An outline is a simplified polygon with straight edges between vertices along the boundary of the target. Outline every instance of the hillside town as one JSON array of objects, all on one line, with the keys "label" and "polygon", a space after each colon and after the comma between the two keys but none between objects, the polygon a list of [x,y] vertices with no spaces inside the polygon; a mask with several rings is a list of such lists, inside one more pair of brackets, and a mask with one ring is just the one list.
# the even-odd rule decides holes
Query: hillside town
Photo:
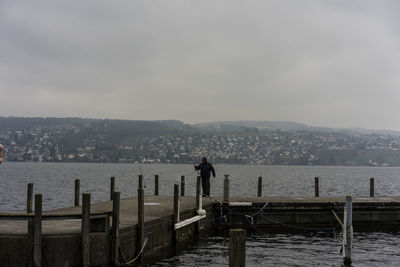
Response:
[{"label": "hillside town", "polygon": [[356,165],[371,166],[400,166],[400,137],[391,135],[377,134],[365,134],[336,131],[286,131],[276,130],[225,132],[209,132],[199,131],[191,133],[184,132],[180,133],[144,136],[136,136],[133,132],[129,138],[118,139],[108,133],[101,130],[87,134],[88,126],[63,125],[55,127],[35,127],[15,130],[9,129],[0,131],[0,143],[4,145],[3,161],[32,162],[109,162],[126,163],[138,161],[142,163],[191,163],[191,158],[198,160],[204,156],[217,163],[275,165],[343,165],[352,166]]}]

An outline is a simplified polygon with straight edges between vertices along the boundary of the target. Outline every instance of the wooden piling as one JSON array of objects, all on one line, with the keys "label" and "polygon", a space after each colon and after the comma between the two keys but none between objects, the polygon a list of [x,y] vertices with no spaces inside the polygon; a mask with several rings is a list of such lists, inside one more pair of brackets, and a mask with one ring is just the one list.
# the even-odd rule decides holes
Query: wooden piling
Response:
[{"label": "wooden piling", "polygon": [[199,176],[197,176],[196,189],[196,210],[199,210],[201,207],[201,177]]},{"label": "wooden piling", "polygon": [[78,207],[80,203],[80,181],[79,179],[75,179],[75,189],[74,206],[77,207]]},{"label": "wooden piling", "polygon": [[36,194],[35,197],[35,210],[33,224],[34,224],[33,229],[33,266],[37,267],[41,267],[42,257],[42,241],[41,243],[42,235],[42,195],[40,194]]},{"label": "wooden piling", "polygon": [[225,202],[229,202],[229,196],[230,198],[229,189],[229,175],[226,174],[224,179],[223,196],[223,201]]},{"label": "wooden piling", "polygon": [[136,261],[137,263],[141,263],[143,262],[143,258],[142,249],[144,245],[144,197],[143,180],[143,176],[139,174],[138,195],[138,223],[137,244],[137,248],[136,255],[137,259]]},{"label": "wooden piling", "polygon": [[374,197],[374,178],[370,178],[370,197]]},{"label": "wooden piling", "polygon": [[258,180],[258,191],[257,196],[260,197],[262,196],[262,177],[259,177]]},{"label": "wooden piling", "polygon": [[[173,220],[174,224],[179,222],[180,220],[179,216],[180,212],[179,207],[180,209],[179,196],[179,186],[178,184],[174,184],[174,193],[173,212]],[[178,239],[177,232],[173,227],[173,244],[176,245]]]},{"label": "wooden piling", "polygon": [[27,192],[27,212],[28,214],[32,213],[32,209],[33,195],[33,183],[28,183]]},{"label": "wooden piling", "polygon": [[180,187],[181,196],[185,196],[185,176],[181,176],[181,189]]},{"label": "wooden piling", "polygon": [[[199,176],[197,176],[196,187],[196,211],[197,211],[202,208],[202,202],[201,204],[202,199],[201,192],[201,177]],[[200,221],[196,221],[198,222],[195,222],[195,226],[194,231],[195,235],[198,235],[200,231]]]},{"label": "wooden piling", "polygon": [[113,200],[112,221],[112,238],[111,243],[112,241],[111,248],[111,266],[115,266],[113,267],[119,266],[119,255],[118,251],[119,247],[119,234],[120,212],[120,192],[114,192],[113,196]]},{"label": "wooden piling", "polygon": [[114,176],[110,178],[110,200],[113,200],[113,194],[115,191],[115,178]]},{"label": "wooden piling", "polygon": [[155,175],[155,184],[154,191],[154,195],[159,195],[159,175]]},{"label": "wooden piling", "polygon": [[344,224],[345,226],[343,236],[344,247],[343,251],[344,253],[344,265],[347,266],[351,266],[351,254],[353,237],[352,216],[352,197],[350,196],[346,196],[346,205],[344,209]]},{"label": "wooden piling", "polygon": [[229,267],[243,267],[247,264],[245,262],[246,260],[246,230],[240,229],[230,229],[229,234]]},{"label": "wooden piling", "polygon": [[315,177],[315,197],[319,197],[319,177]]},{"label": "wooden piling", "polygon": [[91,266],[90,265],[90,207],[91,195],[88,193],[83,193],[82,196],[82,225],[81,229],[82,247],[82,266],[87,267]]}]

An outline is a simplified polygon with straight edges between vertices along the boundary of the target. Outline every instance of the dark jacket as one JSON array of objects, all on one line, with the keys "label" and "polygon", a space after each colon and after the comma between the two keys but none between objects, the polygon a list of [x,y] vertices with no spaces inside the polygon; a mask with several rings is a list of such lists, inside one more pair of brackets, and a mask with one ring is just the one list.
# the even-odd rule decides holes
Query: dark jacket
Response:
[{"label": "dark jacket", "polygon": [[209,163],[207,162],[205,163],[201,163],[197,166],[195,166],[196,171],[197,170],[200,170],[200,176],[203,178],[210,178],[210,176],[211,172],[214,178],[216,176],[214,167]]}]

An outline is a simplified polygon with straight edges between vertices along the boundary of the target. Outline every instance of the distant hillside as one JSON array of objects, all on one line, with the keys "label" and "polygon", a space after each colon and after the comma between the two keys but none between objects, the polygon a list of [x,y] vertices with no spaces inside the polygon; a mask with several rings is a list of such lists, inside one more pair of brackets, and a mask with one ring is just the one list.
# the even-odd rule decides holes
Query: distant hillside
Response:
[{"label": "distant hillside", "polygon": [[286,121],[218,121],[214,122],[210,122],[194,124],[193,126],[204,130],[219,131],[223,131],[228,129],[233,130],[242,130],[245,128],[255,128],[261,130],[271,130],[294,131],[302,131],[337,132],[351,133],[364,134],[376,134],[391,135],[400,136],[400,131],[388,130],[381,130],[358,128],[335,128],[323,127],[311,126],[306,124],[294,122]]},{"label": "distant hillside", "polygon": [[283,121],[218,121],[216,122],[199,123],[194,125],[196,127],[206,129],[220,129],[226,127],[244,127],[261,129],[265,129],[276,130],[278,129],[286,131],[310,130],[315,128],[302,123]]},{"label": "distant hillside", "polygon": [[97,133],[107,132],[108,134],[120,136],[123,135],[155,135],[171,133],[178,131],[181,132],[191,132],[195,129],[193,127],[180,121],[175,120],[155,121],[127,120],[96,119],[76,118],[60,118],[46,117],[48,118],[38,117],[27,118],[21,117],[0,117],[0,130],[25,130],[37,127],[52,127],[73,126],[82,128],[90,128],[92,131],[96,129]]},{"label": "distant hillside", "polygon": [[357,129],[340,129],[320,128],[293,122],[266,122],[248,121],[203,123],[192,126],[176,120],[156,121],[146,121],[68,118],[12,118],[0,117],[0,143],[4,145],[3,157],[4,161],[62,162],[134,162],[138,160],[144,163],[158,162],[163,163],[190,163],[192,157],[197,161],[205,155],[214,163],[291,165],[329,165],[400,166],[400,136],[398,132]]}]

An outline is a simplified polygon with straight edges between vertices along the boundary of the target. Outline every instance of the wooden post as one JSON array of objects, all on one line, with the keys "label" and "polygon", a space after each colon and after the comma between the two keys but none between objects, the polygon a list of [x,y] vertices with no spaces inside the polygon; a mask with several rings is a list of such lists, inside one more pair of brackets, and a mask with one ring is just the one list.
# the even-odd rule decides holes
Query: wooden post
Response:
[{"label": "wooden post", "polygon": [[374,178],[370,178],[370,197],[374,197]]},{"label": "wooden post", "polygon": [[111,255],[111,265],[115,267],[120,265],[119,264],[119,256],[118,252],[119,246],[119,233],[120,213],[120,192],[114,192],[113,197],[113,201],[112,222],[112,234]]},{"label": "wooden post", "polygon": [[185,176],[181,176],[181,196],[185,196]]},{"label": "wooden post", "polygon": [[33,183],[28,183],[27,194],[27,213],[32,213],[32,209],[33,193]]},{"label": "wooden post", "polygon": [[223,201],[225,202],[229,202],[229,175],[225,174],[227,175],[224,175],[225,177],[224,181],[223,194],[224,192],[223,197]]},{"label": "wooden post", "polygon": [[343,235],[344,234],[343,238],[344,246],[343,253],[344,251],[344,265],[347,266],[351,266],[351,254],[353,237],[352,216],[352,197],[350,196],[346,196],[346,204],[344,212],[345,214],[344,218],[344,222],[345,228],[343,229],[344,231]]},{"label": "wooden post", "polygon": [[199,176],[197,176],[196,189],[196,210],[202,209],[201,208],[201,196],[202,198],[201,193],[201,177]]},{"label": "wooden post", "polygon": [[41,241],[42,235],[42,195],[40,194],[36,194],[35,197],[35,209],[34,218],[33,225],[34,223],[33,230],[33,262],[33,266],[38,267],[42,266],[41,265],[42,259],[42,245]]},{"label": "wooden post", "polygon": [[113,200],[113,194],[115,191],[115,178],[114,176],[110,178],[110,200]]},{"label": "wooden post", "polygon": [[[180,209],[179,200],[179,186],[178,184],[174,184],[174,198],[173,207],[173,211],[174,221],[173,219],[174,224],[179,222],[180,220],[179,216],[180,212],[179,207]],[[174,245],[176,245],[178,237],[177,236],[177,232],[173,227],[173,241]]]},{"label": "wooden post", "polygon": [[81,229],[82,241],[82,266],[87,267],[89,267],[90,263],[90,208],[91,210],[90,203],[91,195],[88,193],[83,193],[82,198],[82,225]]},{"label": "wooden post", "polygon": [[159,195],[159,175],[155,175],[155,187],[154,191],[155,189],[154,193],[155,195]]},{"label": "wooden post", "polygon": [[[144,244],[144,197],[143,180],[143,176],[139,175],[138,196],[138,223],[137,244],[137,249],[136,256],[138,257],[136,262],[138,263],[142,263],[143,261],[143,255],[141,252],[142,248]],[[138,254],[141,253],[140,255]]]},{"label": "wooden post", "polygon": [[78,207],[80,203],[80,181],[79,179],[75,179],[75,189],[74,206],[77,207]]},{"label": "wooden post", "polygon": [[259,177],[258,180],[258,192],[257,196],[260,197],[262,196],[262,177]]},{"label": "wooden post", "polygon": [[315,177],[315,197],[319,197],[319,177]]},{"label": "wooden post", "polygon": [[230,229],[229,236],[229,267],[244,267],[246,264],[246,230],[240,229]]},{"label": "wooden post", "polygon": [[[196,211],[200,210],[202,207],[202,202],[201,204],[202,199],[201,192],[201,177],[199,176],[197,176],[196,189]],[[195,223],[195,227],[194,231],[195,235],[198,235],[200,231],[200,221],[196,222]]]}]

